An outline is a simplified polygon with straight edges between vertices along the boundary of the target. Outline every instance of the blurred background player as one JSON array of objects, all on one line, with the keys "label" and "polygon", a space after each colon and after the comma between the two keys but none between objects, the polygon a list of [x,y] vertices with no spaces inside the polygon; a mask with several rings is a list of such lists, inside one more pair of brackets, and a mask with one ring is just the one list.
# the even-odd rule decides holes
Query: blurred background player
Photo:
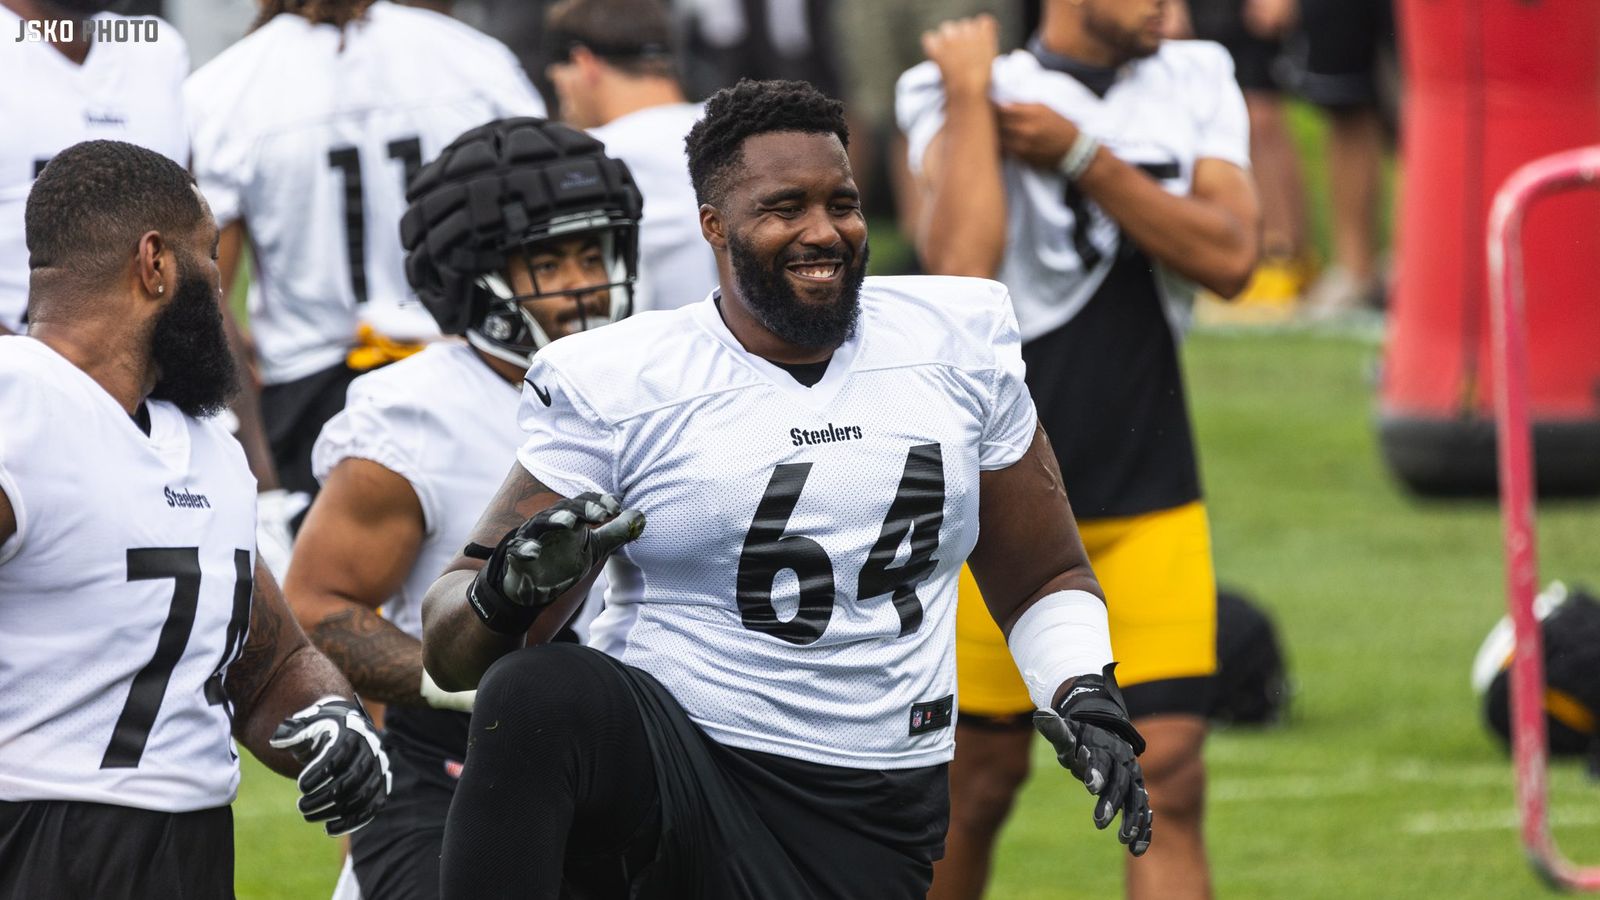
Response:
[{"label": "blurred background player", "polygon": [[1299,22],[1287,44],[1286,69],[1290,88],[1328,113],[1327,176],[1331,210],[1331,263],[1307,294],[1305,310],[1312,319],[1336,318],[1360,310],[1373,310],[1385,304],[1385,287],[1378,259],[1384,164],[1391,138],[1397,73],[1393,0],[1298,0]]},{"label": "blurred background player", "polygon": [[1002,48],[1015,48],[1021,40],[1020,4],[1015,0],[878,0],[874,2],[834,2],[833,10],[843,88],[851,131],[850,157],[870,215],[874,213],[875,204],[885,198],[893,199],[895,220],[906,236],[914,232],[920,195],[907,168],[905,141],[894,121],[894,89],[899,74],[924,59],[919,35],[941,22],[988,12],[999,21]]},{"label": "blurred background player", "polygon": [[[1209,536],[1178,356],[1178,339],[1196,283],[1226,297],[1242,290],[1258,258],[1260,222],[1249,166],[1246,111],[1225,50],[1210,42],[1162,42],[1164,0],[1050,0],[1029,47],[996,59],[996,25],[986,17],[947,23],[924,38],[930,60],[905,74],[898,87],[897,111],[927,197],[917,243],[930,272],[998,277],[1014,294],[1031,392],[1056,454],[1090,559],[1106,592],[1118,674],[1133,718],[1150,745],[1142,760],[1161,835],[1147,856],[1128,865],[1128,894],[1136,899],[1206,897],[1211,890],[1201,828],[1204,775],[1201,753],[1215,656],[1215,590]],[[933,896],[943,899],[981,895],[995,837],[1028,770],[1031,701],[971,582],[965,581],[957,643],[962,715],[951,778],[952,820],[946,856],[937,871]]]},{"label": "blurred background player", "polygon": [[[257,472],[263,486],[309,496],[317,490],[309,456],[320,427],[344,404],[346,387],[359,373],[405,356],[439,333],[405,281],[398,230],[406,183],[442,146],[468,128],[503,115],[543,115],[545,107],[504,45],[448,17],[382,0],[264,0],[255,30],[189,77],[184,89],[197,178],[223,228],[221,265],[225,285],[231,286],[247,246],[254,271],[250,300],[247,390],[259,384],[260,411],[276,472]],[[287,562],[287,526],[301,504],[272,503],[262,511],[270,565],[280,568]]]},{"label": "blurred background player", "polygon": [[546,69],[559,101],[561,120],[587,130],[605,144],[606,154],[625,161],[646,200],[639,241],[639,283],[634,311],[674,308],[703,299],[717,283],[714,256],[700,235],[696,202],[683,149],[683,138],[702,114],[703,106],[687,102],[678,79],[671,18],[662,0],[564,0],[551,8],[546,20],[551,62]]},{"label": "blurred background player", "polygon": [[307,642],[255,552],[255,486],[238,443],[214,418],[238,384],[218,307],[217,227],[187,172],[161,154],[123,142],[91,141],[62,150],[44,170],[27,199],[25,222],[31,270],[29,336],[0,337],[0,406],[8,416],[0,452],[0,783],[0,894],[9,897],[232,897],[234,852],[231,810],[241,774],[234,738],[274,770],[300,780],[302,812],[337,835],[362,827],[381,806],[388,792],[388,765],[373,728],[342,675]]},{"label": "blurred background player", "polygon": [[24,207],[30,186],[54,153],[81,141],[100,138],[131,142],[156,151],[181,164],[189,159],[180,92],[190,64],[182,36],[166,22],[158,22],[159,38],[155,43],[92,43],[82,29],[76,29],[73,42],[13,42],[24,20],[80,19],[91,15],[118,19],[118,15],[102,11],[114,4],[107,0],[0,0],[0,31],[7,46],[0,56],[0,154],[0,335],[21,331],[26,305],[29,270],[24,238]]},{"label": "blurred background player", "polygon": [[[389,809],[350,842],[355,878],[368,899],[439,896],[439,857],[447,811],[466,750],[470,694],[444,694],[423,674],[420,605],[427,587],[468,541],[472,527],[506,475],[506,462],[523,440],[516,411],[531,354],[547,343],[627,315],[636,254],[640,199],[625,166],[607,157],[598,143],[565,126],[524,118],[497,121],[464,133],[416,177],[402,226],[412,284],[447,334],[465,333],[467,341],[446,340],[352,382],[347,406],[327,423],[314,447],[313,466],[324,485],[305,520],[284,588],[290,604],[314,642],[349,676],[363,697],[387,703],[384,738],[397,783]],[[563,194],[562,175],[604,170],[604,190]]]},{"label": "blurred background player", "polygon": [[1295,0],[1186,0],[1172,0],[1171,8],[1188,13],[1189,28],[1171,36],[1217,41],[1229,52],[1248,112],[1252,172],[1260,193],[1262,225],[1262,258],[1248,286],[1233,303],[1239,317],[1287,319],[1308,285],[1313,263],[1308,245],[1305,188],[1298,151],[1289,128],[1287,95],[1282,87],[1282,43],[1295,19]]}]

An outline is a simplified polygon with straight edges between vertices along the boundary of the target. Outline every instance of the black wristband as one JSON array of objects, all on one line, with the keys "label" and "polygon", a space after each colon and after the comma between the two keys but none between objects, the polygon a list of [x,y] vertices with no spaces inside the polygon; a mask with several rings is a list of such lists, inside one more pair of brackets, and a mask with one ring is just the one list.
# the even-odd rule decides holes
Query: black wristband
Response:
[{"label": "black wristband", "polygon": [[1132,724],[1114,676],[1115,662],[1106,666],[1101,675],[1082,675],[1075,679],[1072,687],[1054,710],[1063,718],[1091,724],[1111,732],[1129,743],[1136,754],[1142,754],[1145,748],[1145,741]]},{"label": "black wristband", "polygon": [[512,603],[496,586],[490,573],[495,567],[492,562],[480,570],[468,589],[467,598],[471,607],[486,627],[495,632],[506,635],[518,635],[526,632],[532,624],[540,609]]}]

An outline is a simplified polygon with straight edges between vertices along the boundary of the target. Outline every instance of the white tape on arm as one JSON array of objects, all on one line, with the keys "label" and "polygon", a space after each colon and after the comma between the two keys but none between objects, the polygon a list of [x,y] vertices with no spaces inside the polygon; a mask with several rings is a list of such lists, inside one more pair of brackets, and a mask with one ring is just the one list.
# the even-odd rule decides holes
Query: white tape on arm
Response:
[{"label": "white tape on arm", "polygon": [[1013,627],[1008,641],[1012,654],[1036,708],[1049,710],[1055,692],[1066,679],[1086,674],[1099,674],[1112,660],[1107,611],[1104,603],[1099,597],[1084,591],[1058,591],[1040,599],[1024,612]]}]

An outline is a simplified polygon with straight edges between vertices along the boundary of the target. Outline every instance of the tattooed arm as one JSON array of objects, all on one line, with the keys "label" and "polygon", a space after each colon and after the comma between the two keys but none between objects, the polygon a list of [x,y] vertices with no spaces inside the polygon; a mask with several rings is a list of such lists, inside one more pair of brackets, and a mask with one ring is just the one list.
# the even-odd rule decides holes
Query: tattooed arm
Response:
[{"label": "tattooed arm", "polygon": [[288,610],[278,586],[263,564],[256,562],[248,637],[239,657],[228,666],[223,686],[235,708],[233,727],[235,737],[266,765],[283,775],[294,777],[303,768],[288,751],[271,748],[268,743],[275,729],[287,717],[331,694],[351,699],[355,693],[331,661],[312,646]]},{"label": "tattooed arm", "polygon": [[349,457],[335,466],[308,514],[298,538],[283,589],[291,609],[316,646],[341,669],[364,698],[391,704],[421,706],[422,644],[375,612],[398,591],[414,566],[425,535],[424,513],[415,491],[407,479],[372,461]]},{"label": "tattooed arm", "polygon": [[[423,607],[424,637],[424,660],[428,671],[443,690],[456,691],[475,689],[480,678],[495,660],[522,645],[522,637],[498,634],[485,626],[469,605],[465,594],[485,561],[458,555],[428,590]],[[515,464],[474,529],[469,541],[486,548],[494,548],[506,533],[545,508],[561,500],[563,496],[538,481],[519,464]]]}]

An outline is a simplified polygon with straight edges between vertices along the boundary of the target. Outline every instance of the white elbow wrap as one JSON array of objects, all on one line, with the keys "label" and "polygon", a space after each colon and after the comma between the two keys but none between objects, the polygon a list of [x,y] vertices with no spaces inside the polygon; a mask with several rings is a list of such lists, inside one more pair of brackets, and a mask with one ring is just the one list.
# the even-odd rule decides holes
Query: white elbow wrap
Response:
[{"label": "white elbow wrap", "polygon": [[1066,679],[1085,674],[1098,674],[1113,660],[1106,607],[1100,598],[1086,591],[1072,590],[1053,593],[1040,599],[1025,611],[1012,628],[1008,641],[1010,650],[1035,705],[1040,709],[1050,709],[1055,692]]}]

